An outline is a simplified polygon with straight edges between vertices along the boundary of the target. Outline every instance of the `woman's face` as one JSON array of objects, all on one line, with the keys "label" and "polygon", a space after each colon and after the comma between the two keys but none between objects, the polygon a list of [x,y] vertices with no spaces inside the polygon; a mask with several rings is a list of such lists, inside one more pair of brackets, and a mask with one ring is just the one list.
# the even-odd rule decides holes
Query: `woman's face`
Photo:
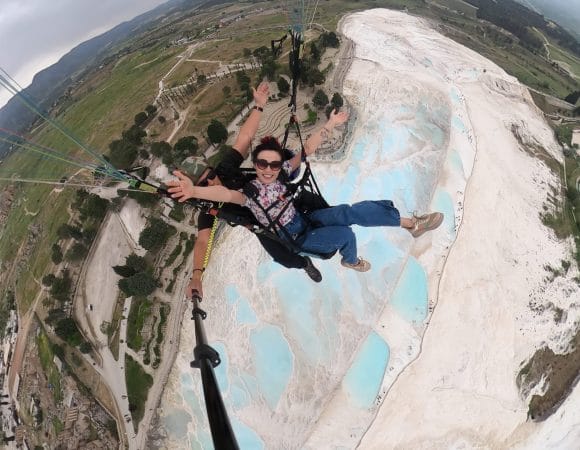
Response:
[{"label": "woman's face", "polygon": [[271,150],[264,150],[258,153],[256,160],[254,162],[254,166],[256,170],[257,177],[260,182],[264,184],[269,184],[277,180],[278,175],[282,167],[282,162],[280,154],[278,152]]}]

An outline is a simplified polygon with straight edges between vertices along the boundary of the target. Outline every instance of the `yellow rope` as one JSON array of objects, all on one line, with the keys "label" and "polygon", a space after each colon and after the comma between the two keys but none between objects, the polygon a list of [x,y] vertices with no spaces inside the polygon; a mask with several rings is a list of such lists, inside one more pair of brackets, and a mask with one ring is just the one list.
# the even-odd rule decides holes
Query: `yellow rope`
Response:
[{"label": "yellow rope", "polygon": [[[208,242],[208,244],[204,258],[203,267],[204,271],[207,266],[209,262],[209,259],[211,254],[213,242],[218,225],[219,221],[219,219],[215,215],[214,219]],[[220,207],[223,205],[221,204],[218,206]]]}]

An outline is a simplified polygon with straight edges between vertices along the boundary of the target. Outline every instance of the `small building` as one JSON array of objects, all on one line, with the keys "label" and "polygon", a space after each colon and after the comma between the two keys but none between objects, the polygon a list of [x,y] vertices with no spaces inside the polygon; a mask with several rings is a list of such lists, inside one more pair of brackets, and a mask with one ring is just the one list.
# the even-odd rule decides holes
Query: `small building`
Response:
[{"label": "small building", "polygon": [[580,127],[574,129],[573,132],[571,141],[572,147],[576,147],[575,146],[580,149]]}]

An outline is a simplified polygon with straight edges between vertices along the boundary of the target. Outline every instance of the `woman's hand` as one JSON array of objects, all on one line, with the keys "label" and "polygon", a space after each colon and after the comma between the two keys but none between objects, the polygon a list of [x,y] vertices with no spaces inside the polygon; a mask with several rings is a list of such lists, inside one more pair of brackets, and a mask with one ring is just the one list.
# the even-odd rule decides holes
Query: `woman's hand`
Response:
[{"label": "woman's hand", "polygon": [[193,183],[191,179],[180,171],[176,169],[173,173],[179,180],[172,180],[167,182],[166,185],[170,187],[168,191],[171,195],[172,198],[182,202],[195,197],[195,192]]},{"label": "woman's hand", "polygon": [[334,108],[330,114],[329,119],[327,123],[328,126],[333,127],[345,123],[348,119],[348,113],[344,111],[338,112],[337,112]]},{"label": "woman's hand", "polygon": [[203,298],[203,291],[201,279],[201,274],[199,271],[195,271],[192,276],[191,280],[190,280],[186,289],[186,295],[188,299],[192,299],[194,290],[201,297],[199,298]]},{"label": "woman's hand", "polygon": [[267,103],[269,96],[269,87],[267,82],[261,82],[257,89],[252,88],[253,96],[256,106],[263,108]]}]

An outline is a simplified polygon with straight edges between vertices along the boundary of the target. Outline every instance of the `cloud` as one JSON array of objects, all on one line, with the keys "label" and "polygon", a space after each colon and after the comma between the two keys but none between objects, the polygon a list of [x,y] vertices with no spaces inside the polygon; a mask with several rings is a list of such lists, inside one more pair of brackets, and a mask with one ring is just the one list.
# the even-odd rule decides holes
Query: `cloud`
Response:
[{"label": "cloud", "polygon": [[[5,70],[23,86],[27,86],[37,72],[52,64],[77,45],[110,29],[122,22],[126,21],[165,2],[167,0],[101,0],[97,2],[88,0],[53,0],[49,2],[42,0],[1,0],[0,5],[0,42],[2,42],[2,51],[0,55],[0,66]],[[0,107],[11,97],[5,90],[0,88]]]}]

